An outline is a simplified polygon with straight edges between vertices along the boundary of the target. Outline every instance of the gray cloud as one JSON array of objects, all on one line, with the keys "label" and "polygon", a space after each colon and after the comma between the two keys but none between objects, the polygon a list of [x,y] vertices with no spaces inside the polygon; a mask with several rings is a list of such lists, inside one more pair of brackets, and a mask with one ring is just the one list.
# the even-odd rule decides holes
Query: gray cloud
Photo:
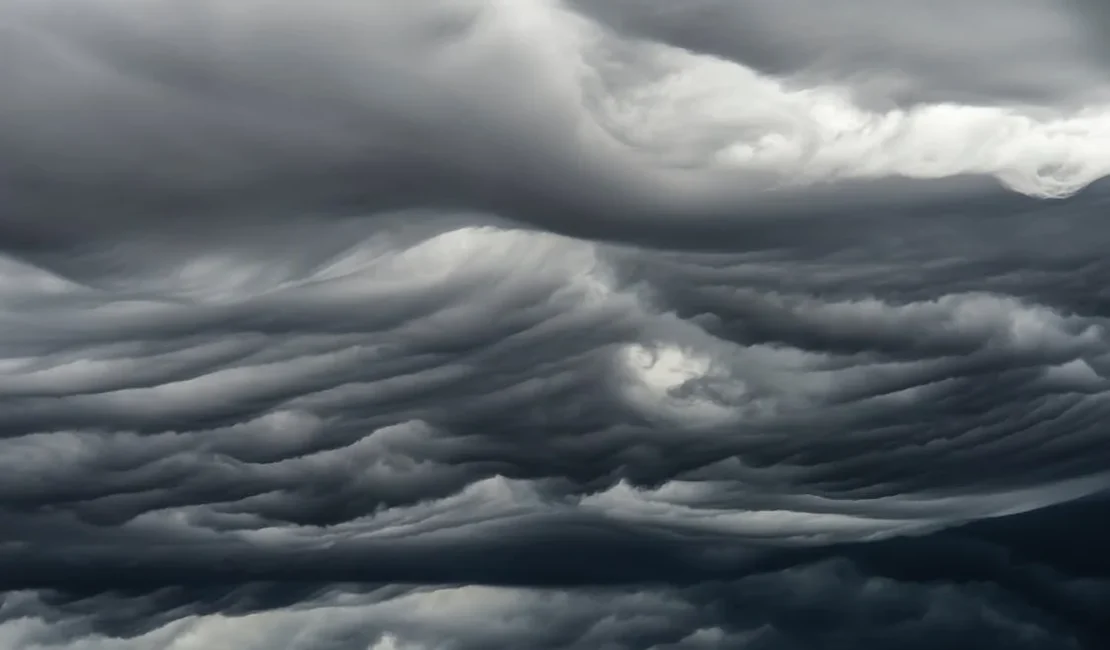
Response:
[{"label": "gray cloud", "polygon": [[831,78],[855,86],[861,97],[882,103],[951,102],[977,104],[1004,101],[1042,103],[1082,100],[1106,85],[1106,69],[1089,30],[1091,17],[1100,11],[1093,3],[1037,1],[968,3],[855,0],[834,5],[808,0],[792,0],[771,4],[741,0],[698,0],[678,7],[666,2],[636,2],[629,0],[579,0],[573,4],[630,33],[737,60],[773,74],[796,75],[825,82]]},{"label": "gray cloud", "polygon": [[1110,171],[1098,9],[1082,3],[820,3],[658,2],[515,0],[399,2],[19,2],[0,0],[0,85],[0,500],[0,648],[514,648],[1101,647],[1110,567],[1105,558],[1109,347],[1104,187],[1077,194]]},{"label": "gray cloud", "polygon": [[[829,642],[864,643],[877,648],[925,647],[942,640],[957,647],[1080,648],[1052,617],[1044,616],[1007,592],[991,585],[933,586],[864,575],[845,561],[831,561],[730,581],[716,581],[689,588],[657,589],[597,589],[577,592],[512,588],[475,587],[379,589],[356,592],[326,591],[295,607],[269,609],[230,619],[182,608],[172,610],[176,616],[190,615],[188,620],[158,624],[122,638],[95,632],[98,612],[143,612],[150,600],[104,596],[58,606],[32,594],[11,594],[1,609],[0,638],[7,647],[70,647],[139,648],[195,644],[207,647],[372,648],[634,648],[683,649],[729,647],[762,648],[802,648]],[[866,626],[866,632],[850,633],[841,622],[844,617]],[[1076,585],[1070,589],[1105,594],[1106,585]],[[251,601],[252,592],[243,589],[231,602]],[[174,595],[166,593],[156,599],[172,604]]]},{"label": "gray cloud", "polygon": [[[615,2],[584,3],[585,9],[645,26],[649,34],[682,28],[716,39],[700,26],[710,8],[720,31],[734,26],[768,41],[765,49],[751,39],[755,60],[719,58],[656,40],[637,39],[553,0],[408,4],[327,2],[307,6],[271,0],[235,5],[167,0],[144,4],[100,0],[96,2],[4,3],[7,97],[0,114],[5,203],[12,206],[0,225],[10,248],[41,249],[106,236],[106,224],[194,231],[203,224],[273,220],[303,213],[368,213],[408,206],[475,206],[559,230],[611,232],[633,239],[646,224],[673,232],[696,222],[735,225],[743,214],[806,210],[830,196],[841,202],[860,192],[906,200],[895,179],[929,180],[986,174],[1021,192],[1038,196],[1066,196],[1105,175],[1105,113],[1097,98],[1076,98],[1076,87],[1098,89],[1100,69],[1084,47],[1082,11],[1038,2],[1012,3],[990,15],[989,6],[953,9],[955,20],[902,3],[839,8],[702,5],[660,13]],[[845,72],[860,70],[862,57],[882,75],[910,74],[925,103],[904,111],[871,104],[902,92],[873,87],[863,105],[838,91]],[[757,72],[762,51],[787,66],[770,66],[780,77]],[[836,55],[830,73],[806,63],[818,53]],[[1008,106],[1023,95],[1038,95],[1030,107]],[[823,187],[852,181],[843,193]]]},{"label": "gray cloud", "polygon": [[[1,496],[18,526],[3,534],[17,559],[34,544],[44,563],[89,554],[74,571],[158,580],[156,566],[177,566],[222,581],[207,565],[213,552],[244,558],[243,576],[327,571],[308,559],[293,573],[279,564],[312,548],[324,564],[363,553],[412,558],[391,566],[368,563],[365,575],[450,582],[458,575],[448,564],[416,565],[416,558],[450,549],[483,554],[516,542],[496,541],[510,527],[531,541],[569,524],[571,544],[605,544],[606,535],[659,535],[660,529],[706,543],[724,537],[751,544],[745,562],[765,562],[768,549],[884,538],[1067,501],[1105,486],[1106,443],[1101,435],[1106,347],[1102,313],[1055,296],[1013,294],[1011,278],[1053,271],[1054,255],[1008,260],[1020,242],[983,242],[996,268],[988,275],[957,250],[939,258],[928,227],[917,235],[904,223],[854,235],[851,254],[827,239],[825,254],[811,248],[725,255],[657,252],[585,242],[539,232],[472,226],[409,238],[380,233],[313,264],[216,252],[131,279],[109,275],[89,284],[67,284],[42,269],[20,267],[29,279],[10,289],[4,399]],[[888,244],[887,232],[909,239],[898,257],[860,261]],[[11,584],[35,586],[25,563]],[[1102,271],[1075,257],[1078,267],[1092,278]],[[162,580],[175,584],[185,577],[174,568]],[[163,549],[136,554],[136,543]],[[463,574],[481,580],[480,566]]]}]

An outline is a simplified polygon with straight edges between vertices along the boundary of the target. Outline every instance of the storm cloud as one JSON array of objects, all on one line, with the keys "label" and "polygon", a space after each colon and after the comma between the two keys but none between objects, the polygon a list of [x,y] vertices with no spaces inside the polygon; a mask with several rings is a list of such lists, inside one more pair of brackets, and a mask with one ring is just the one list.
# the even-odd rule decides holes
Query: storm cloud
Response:
[{"label": "storm cloud", "polygon": [[0,564],[0,648],[370,648],[376,650],[451,648],[1097,648],[1110,636],[1110,530],[1104,529],[1110,480],[1110,304],[1104,176],[1110,173],[1110,88],[1100,8],[1086,2],[809,2],[561,0],[350,1],[0,0]]}]

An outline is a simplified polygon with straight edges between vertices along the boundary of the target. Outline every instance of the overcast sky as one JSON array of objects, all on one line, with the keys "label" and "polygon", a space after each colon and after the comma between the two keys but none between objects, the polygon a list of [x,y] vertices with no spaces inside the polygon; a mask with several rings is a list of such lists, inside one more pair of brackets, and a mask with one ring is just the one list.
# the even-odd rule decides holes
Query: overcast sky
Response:
[{"label": "overcast sky", "polygon": [[1105,175],[1110,174],[1110,16],[1096,1],[721,0],[0,0],[0,650],[348,650],[960,648],[1105,648],[1110,597],[1110,472],[1110,272]]}]

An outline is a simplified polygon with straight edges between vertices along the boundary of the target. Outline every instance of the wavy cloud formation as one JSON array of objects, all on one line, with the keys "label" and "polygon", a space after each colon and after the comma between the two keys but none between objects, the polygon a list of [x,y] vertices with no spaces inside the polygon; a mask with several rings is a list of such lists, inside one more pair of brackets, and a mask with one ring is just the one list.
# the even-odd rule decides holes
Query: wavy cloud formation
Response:
[{"label": "wavy cloud formation", "polygon": [[[1110,124],[1096,6],[1080,2],[912,3],[710,0],[689,3],[529,0],[239,2],[0,0],[5,94],[0,108],[0,468],[0,648],[515,648],[1102,647],[1110,576],[1104,524],[1110,475],[1107,228],[1099,179],[1110,171]],[[964,179],[993,176],[1009,193]]]},{"label": "wavy cloud formation", "polygon": [[[85,238],[116,218],[164,229],[174,222],[233,212],[239,224],[251,216],[326,210],[366,212],[418,203],[475,205],[554,228],[598,230],[597,219],[629,237],[646,222],[681,227],[746,211],[810,209],[813,188],[855,178],[865,193],[885,192],[881,178],[932,179],[984,175],[1031,197],[1065,197],[1106,175],[1110,167],[1106,83],[1090,8],[1031,0],[942,10],[922,3],[855,1],[832,8],[814,3],[699,2],[679,10],[652,2],[528,0],[405,3],[332,0],[308,5],[271,0],[240,3],[108,0],[32,3],[9,0],[0,6],[6,30],[5,101],[0,124],[5,150],[5,200],[18,208],[5,229],[37,246],[59,233]],[[108,215],[89,218],[89,205],[109,205]],[[711,42],[699,47],[680,36],[702,35]]]}]

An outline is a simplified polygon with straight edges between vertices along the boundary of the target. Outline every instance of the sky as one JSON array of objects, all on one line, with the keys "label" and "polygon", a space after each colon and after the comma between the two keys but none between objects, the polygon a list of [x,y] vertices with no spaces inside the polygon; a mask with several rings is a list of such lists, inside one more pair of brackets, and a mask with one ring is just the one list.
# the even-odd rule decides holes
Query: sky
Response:
[{"label": "sky", "polygon": [[1110,227],[1102,223],[1110,202],[1110,13],[1096,0],[685,0],[0,0],[0,607],[0,650],[511,650],[1098,649],[1110,642],[1110,331]]}]

